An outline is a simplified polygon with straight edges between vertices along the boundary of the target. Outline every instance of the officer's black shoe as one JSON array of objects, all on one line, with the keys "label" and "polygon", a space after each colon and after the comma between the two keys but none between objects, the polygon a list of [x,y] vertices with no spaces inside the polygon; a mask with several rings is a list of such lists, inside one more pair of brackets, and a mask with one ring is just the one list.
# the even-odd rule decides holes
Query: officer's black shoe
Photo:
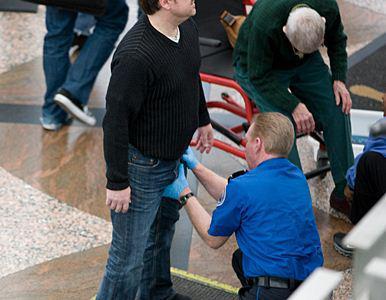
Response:
[{"label": "officer's black shoe", "polygon": [[184,295],[177,293],[176,293],[173,298],[169,299],[172,300],[192,300],[191,298],[185,295]]},{"label": "officer's black shoe", "polygon": [[352,257],[353,251],[354,253],[355,248],[349,245],[344,244],[343,240],[346,235],[347,234],[339,232],[333,235],[333,242],[335,250],[339,253],[347,257]]}]

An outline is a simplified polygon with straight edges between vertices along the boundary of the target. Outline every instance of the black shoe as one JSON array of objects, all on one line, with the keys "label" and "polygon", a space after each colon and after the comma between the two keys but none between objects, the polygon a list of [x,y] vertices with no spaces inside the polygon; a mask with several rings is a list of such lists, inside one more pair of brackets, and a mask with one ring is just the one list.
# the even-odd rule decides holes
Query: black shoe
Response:
[{"label": "black shoe", "polygon": [[79,100],[75,99],[69,92],[61,88],[54,97],[54,102],[71,115],[80,121],[90,126],[93,126],[97,123],[95,118],[88,109],[86,105],[82,105]]},{"label": "black shoe", "polygon": [[347,234],[339,232],[333,235],[333,244],[336,251],[341,254],[347,257],[352,257],[353,251],[354,253],[355,248],[349,245],[344,244],[343,241],[343,240],[346,235]]},{"label": "black shoe", "polygon": [[190,297],[177,293],[169,300],[193,300]]}]

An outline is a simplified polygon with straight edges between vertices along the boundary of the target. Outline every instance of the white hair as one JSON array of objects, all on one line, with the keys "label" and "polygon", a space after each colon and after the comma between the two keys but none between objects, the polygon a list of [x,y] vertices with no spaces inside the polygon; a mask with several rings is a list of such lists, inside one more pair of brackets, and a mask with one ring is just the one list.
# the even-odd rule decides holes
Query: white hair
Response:
[{"label": "white hair", "polygon": [[320,47],[323,42],[325,29],[325,22],[323,18],[315,10],[308,7],[301,7],[293,10],[289,15],[286,26],[286,35],[289,40],[294,47],[298,50],[303,53],[311,53],[315,51]]}]

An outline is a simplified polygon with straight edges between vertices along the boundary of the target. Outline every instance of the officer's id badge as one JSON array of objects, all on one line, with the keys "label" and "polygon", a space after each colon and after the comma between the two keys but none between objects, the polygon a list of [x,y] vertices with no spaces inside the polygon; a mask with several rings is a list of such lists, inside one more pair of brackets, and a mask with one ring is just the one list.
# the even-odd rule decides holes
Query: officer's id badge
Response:
[{"label": "officer's id badge", "polygon": [[226,197],[226,189],[224,189],[224,191],[221,196],[219,200],[217,202],[217,207],[221,206],[224,202]]}]

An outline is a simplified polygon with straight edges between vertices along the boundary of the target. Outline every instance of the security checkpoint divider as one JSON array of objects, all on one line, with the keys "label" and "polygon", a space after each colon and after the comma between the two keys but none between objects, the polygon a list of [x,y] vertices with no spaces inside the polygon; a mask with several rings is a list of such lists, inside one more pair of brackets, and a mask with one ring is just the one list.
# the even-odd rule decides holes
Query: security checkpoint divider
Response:
[{"label": "security checkpoint divider", "polygon": [[339,272],[324,268],[317,268],[307,279],[306,281],[302,283],[288,299],[291,300],[325,300],[329,299],[332,292],[338,285],[342,279],[343,276],[341,272]]},{"label": "security checkpoint divider", "polygon": [[[344,239],[345,244],[355,247],[353,265],[353,299],[359,300],[382,299],[386,299],[386,216],[386,194],[378,202],[361,220]],[[376,296],[383,295],[380,298]]]}]

